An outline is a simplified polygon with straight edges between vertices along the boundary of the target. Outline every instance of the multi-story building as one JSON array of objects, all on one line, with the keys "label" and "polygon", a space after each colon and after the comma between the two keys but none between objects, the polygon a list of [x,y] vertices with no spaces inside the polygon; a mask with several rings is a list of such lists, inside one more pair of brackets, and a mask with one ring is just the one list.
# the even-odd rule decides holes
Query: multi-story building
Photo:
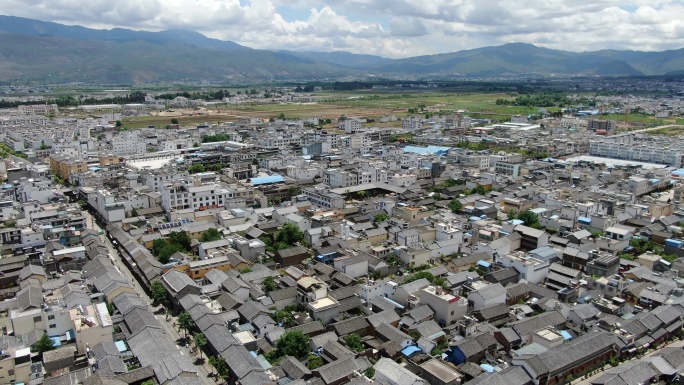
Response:
[{"label": "multi-story building", "polygon": [[422,118],[415,116],[405,118],[402,122],[402,129],[404,130],[408,130],[412,131],[419,130],[423,128],[423,125]]},{"label": "multi-story building", "polygon": [[348,118],[338,123],[338,128],[345,131],[345,133],[350,134],[355,133],[361,130],[361,122],[357,119],[352,118]]},{"label": "multi-story building", "polygon": [[318,188],[306,188],[302,190],[302,194],[312,203],[320,207],[331,209],[340,209],[344,207],[345,201],[343,196],[335,193],[330,192],[324,189]]},{"label": "multi-story building", "polygon": [[519,163],[512,163],[501,161],[497,161],[494,165],[494,173],[504,175],[509,175],[515,177],[520,176],[520,172],[521,164]]},{"label": "multi-story building", "polygon": [[17,108],[19,115],[54,115],[58,113],[58,106],[55,104],[40,104],[38,105],[19,105]]},{"label": "multi-story building", "polygon": [[163,184],[160,189],[162,208],[166,211],[186,209],[203,210],[214,208],[225,207],[226,202],[234,196],[231,191],[217,184],[202,184],[198,179],[193,184],[183,181],[172,183]]},{"label": "multi-story building", "polygon": [[88,171],[88,164],[85,160],[77,159],[57,154],[55,154],[50,157],[50,170],[56,175],[65,180],[69,180],[71,175],[83,173]]},{"label": "multi-story building", "polygon": [[617,122],[614,120],[606,120],[592,119],[587,120],[587,129],[592,131],[601,130],[612,131],[617,128]]},{"label": "multi-story building", "polygon": [[467,299],[453,295],[445,291],[439,286],[429,286],[421,289],[418,293],[420,299],[420,303],[429,306],[434,312],[434,318],[440,325],[447,326],[452,324],[461,319],[466,315],[468,307],[468,303]]},{"label": "multi-story building", "polygon": [[684,167],[684,151],[678,148],[671,148],[645,145],[635,146],[609,141],[591,141],[589,144],[589,155],[617,159],[636,161],[661,164],[674,167]]},{"label": "multi-story building", "polygon": [[620,258],[616,255],[595,250],[590,252],[590,261],[586,265],[586,274],[590,276],[611,277],[618,272]]},{"label": "multi-story building", "polygon": [[550,263],[548,260],[544,260],[538,259],[531,255],[523,252],[515,252],[507,255],[496,255],[494,258],[495,262],[499,263],[503,266],[509,268],[513,268],[520,273],[520,278],[528,281],[532,283],[539,283],[544,280],[549,271]]}]

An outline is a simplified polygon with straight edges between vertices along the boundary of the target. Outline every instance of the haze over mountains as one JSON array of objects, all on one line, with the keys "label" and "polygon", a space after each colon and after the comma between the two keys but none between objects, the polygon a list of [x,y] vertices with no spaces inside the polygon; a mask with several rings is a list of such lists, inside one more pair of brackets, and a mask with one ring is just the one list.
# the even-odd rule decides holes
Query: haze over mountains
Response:
[{"label": "haze over mountains", "polygon": [[20,78],[49,83],[76,81],[90,83],[145,83],[171,81],[265,81],[333,79],[348,76],[368,76],[405,77],[492,76],[510,74],[600,75],[604,76],[681,74],[684,69],[684,49],[659,52],[620,51],[608,50],[580,53],[542,48],[530,44],[516,43],[441,54],[398,59],[389,59],[371,55],[362,55],[345,52],[303,52],[255,50],[230,41],[213,39],[196,32],[181,30],[150,32],[122,29],[100,30],[8,16],[0,16],[0,81]]}]

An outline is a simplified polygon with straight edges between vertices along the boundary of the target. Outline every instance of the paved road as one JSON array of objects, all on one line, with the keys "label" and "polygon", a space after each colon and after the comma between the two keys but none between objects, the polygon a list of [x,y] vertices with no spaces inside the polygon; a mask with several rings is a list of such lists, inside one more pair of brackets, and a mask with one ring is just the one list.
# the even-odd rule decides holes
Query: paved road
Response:
[{"label": "paved road", "polygon": [[[164,314],[159,313],[160,308],[152,306],[153,301],[133,276],[122,260],[122,256],[112,244],[108,238],[104,234],[99,236],[109,251],[109,257],[112,261],[115,267],[133,286],[140,297],[147,303],[149,308],[166,332],[169,337],[180,353],[187,356],[194,357],[186,346],[181,346],[178,342],[182,337],[181,332],[173,326],[177,323],[176,318],[170,316],[168,320]],[[206,357],[204,354],[205,363],[197,366],[200,376],[205,385],[215,385],[214,379],[208,376],[210,372],[206,361]],[[88,228],[99,232],[101,229],[88,211],[84,211]]]},{"label": "paved road", "polygon": [[670,125],[665,125],[654,127],[636,130],[632,130],[623,132],[620,132],[626,134],[633,133],[637,133],[653,131],[666,128],[677,127],[684,127],[684,125],[672,124],[668,124]]}]

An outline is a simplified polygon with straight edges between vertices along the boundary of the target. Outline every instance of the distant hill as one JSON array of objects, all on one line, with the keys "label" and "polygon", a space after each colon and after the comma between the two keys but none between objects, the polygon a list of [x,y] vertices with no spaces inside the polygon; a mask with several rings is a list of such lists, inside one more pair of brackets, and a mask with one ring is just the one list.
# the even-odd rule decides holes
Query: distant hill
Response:
[{"label": "distant hill", "polygon": [[157,32],[138,31],[118,28],[107,30],[92,29],[79,26],[69,26],[56,23],[17,17],[0,15],[0,33],[46,37],[52,36],[83,40],[126,42],[139,41],[162,44],[173,43],[182,43],[204,47],[232,51],[249,48],[233,42],[209,38],[197,32],[182,30],[168,30]]},{"label": "distant hill", "polygon": [[304,58],[315,61],[319,61],[342,66],[356,68],[372,68],[393,62],[394,60],[378,56],[363,54],[355,54],[348,52],[341,51],[329,52],[309,52],[287,51],[280,51],[297,57]]},{"label": "distant hill", "polygon": [[199,81],[203,80],[244,82],[253,81],[277,81],[316,78],[333,78],[350,74],[349,69],[334,66],[328,63],[316,62],[281,53],[251,49],[228,51],[173,42],[157,43],[146,41],[108,41],[80,40],[57,37],[0,34],[0,80],[23,79],[47,83],[61,82],[110,83],[124,84],[181,81]]},{"label": "distant hill", "polygon": [[272,51],[252,49],[233,42],[209,38],[197,32],[182,30],[151,32],[124,29],[100,30],[8,16],[0,16],[0,80],[20,79],[44,82],[138,83],[172,81],[235,81],[233,82],[337,79],[341,77],[374,75],[395,77],[410,76],[494,75],[537,74],[621,76],[680,74],[684,71],[684,49],[656,52],[604,50],[580,53],[549,49],[523,43],[515,43],[440,54],[397,59],[345,52],[312,52]]}]

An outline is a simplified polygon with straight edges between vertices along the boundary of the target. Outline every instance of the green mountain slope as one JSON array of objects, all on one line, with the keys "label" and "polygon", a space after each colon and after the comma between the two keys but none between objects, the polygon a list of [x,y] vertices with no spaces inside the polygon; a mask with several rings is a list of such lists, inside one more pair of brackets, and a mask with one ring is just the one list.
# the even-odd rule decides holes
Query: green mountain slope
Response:
[{"label": "green mountain slope", "polygon": [[125,42],[82,40],[52,37],[0,34],[0,79],[6,80],[14,78],[46,82],[127,83],[137,83],[171,81],[225,80],[242,81],[266,81],[334,77],[350,74],[349,70],[329,64],[300,58],[286,54],[257,50],[246,50],[228,51],[172,42],[162,44],[145,41],[129,41]]}]

